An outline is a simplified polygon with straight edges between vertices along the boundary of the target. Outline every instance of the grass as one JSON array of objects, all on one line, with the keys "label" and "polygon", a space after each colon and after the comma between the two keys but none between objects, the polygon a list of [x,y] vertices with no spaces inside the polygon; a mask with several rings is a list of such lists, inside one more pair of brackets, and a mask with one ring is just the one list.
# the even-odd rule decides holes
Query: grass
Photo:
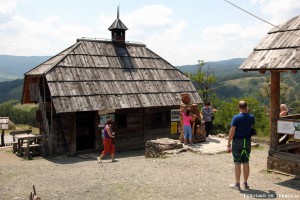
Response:
[{"label": "grass", "polygon": [[30,126],[28,125],[20,124],[16,124],[16,129],[14,130],[11,129],[5,130],[5,134],[9,135],[10,132],[14,131],[29,130],[27,129],[32,130],[32,133],[39,133],[39,128]]},{"label": "grass", "polygon": [[17,110],[18,109],[28,112],[34,108],[37,108],[37,104],[25,104],[21,105],[20,103],[19,103],[14,106]]}]

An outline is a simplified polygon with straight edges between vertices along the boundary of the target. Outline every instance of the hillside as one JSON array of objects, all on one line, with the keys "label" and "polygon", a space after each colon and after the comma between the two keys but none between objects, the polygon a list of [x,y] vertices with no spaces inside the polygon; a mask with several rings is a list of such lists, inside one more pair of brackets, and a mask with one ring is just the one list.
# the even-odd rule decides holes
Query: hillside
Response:
[{"label": "hillside", "polygon": [[4,55],[0,55],[0,81],[4,81],[13,80],[19,78],[23,78],[24,74],[25,73],[36,66],[50,58],[50,56],[20,56]]},{"label": "hillside", "polygon": [[21,99],[22,92],[23,86],[23,79],[15,79],[17,80],[2,82],[0,82],[0,92],[1,90],[0,97],[0,103],[2,103],[13,99],[16,100],[20,101]]},{"label": "hillside", "polygon": [[[243,62],[246,58],[236,58],[232,59],[226,60],[211,62],[205,62],[204,66],[202,67],[202,71],[207,71],[207,69],[209,69],[213,70],[215,75],[219,81],[229,80],[237,78],[244,77],[252,76],[256,73],[254,72],[249,72],[245,73],[245,72],[239,69],[239,67]],[[196,65],[188,65],[178,66],[177,68],[183,72],[186,73],[196,73],[199,68],[199,64],[194,64]]]}]

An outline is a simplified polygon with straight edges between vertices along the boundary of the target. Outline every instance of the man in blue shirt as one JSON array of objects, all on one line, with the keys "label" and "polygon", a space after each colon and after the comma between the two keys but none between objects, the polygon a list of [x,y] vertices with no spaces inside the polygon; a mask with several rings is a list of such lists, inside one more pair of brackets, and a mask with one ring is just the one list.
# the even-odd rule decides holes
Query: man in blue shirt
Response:
[{"label": "man in blue shirt", "polygon": [[[250,190],[247,182],[250,172],[249,161],[251,149],[251,130],[254,124],[254,115],[247,113],[247,103],[244,101],[240,101],[238,106],[240,113],[233,116],[231,123],[231,127],[229,132],[228,147],[228,152],[232,151],[232,153],[235,165],[235,175],[236,183],[229,186],[234,189],[240,190],[240,182],[241,168],[241,164],[243,164],[244,186],[245,189]],[[230,144],[232,140],[232,145]]]}]

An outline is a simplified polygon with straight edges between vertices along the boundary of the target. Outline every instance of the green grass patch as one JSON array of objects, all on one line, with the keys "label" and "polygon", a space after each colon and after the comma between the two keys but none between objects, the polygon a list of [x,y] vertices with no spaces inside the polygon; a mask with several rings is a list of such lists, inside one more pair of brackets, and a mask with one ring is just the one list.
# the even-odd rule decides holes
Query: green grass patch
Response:
[{"label": "green grass patch", "polygon": [[22,110],[28,112],[30,112],[32,109],[37,108],[37,104],[24,104],[22,105],[19,103],[15,105],[14,108]]}]

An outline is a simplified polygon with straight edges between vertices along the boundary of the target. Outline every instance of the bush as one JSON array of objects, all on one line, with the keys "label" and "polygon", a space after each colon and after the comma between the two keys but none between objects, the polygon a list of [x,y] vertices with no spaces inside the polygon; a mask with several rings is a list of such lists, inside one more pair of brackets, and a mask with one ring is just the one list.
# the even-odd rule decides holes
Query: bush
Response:
[{"label": "bush", "polygon": [[269,134],[269,120],[264,108],[264,107],[259,104],[258,100],[257,100],[253,98],[249,98],[237,99],[234,98],[229,101],[225,101],[217,100],[214,103],[214,107],[218,110],[215,114],[214,127],[214,133],[224,133],[229,134],[230,124],[233,116],[239,112],[238,107],[238,102],[242,100],[244,100],[247,102],[248,106],[251,110],[251,114],[253,114],[255,118],[255,128],[257,132],[258,136],[265,136]]},{"label": "bush", "polygon": [[9,118],[13,123],[18,124],[28,124],[28,125],[36,127],[37,125],[36,118],[36,114],[37,108],[35,107],[26,110],[20,109],[15,108],[15,105],[19,104],[19,102],[15,100],[11,100],[7,102],[5,102],[0,104],[0,116],[5,117],[9,117]]}]

